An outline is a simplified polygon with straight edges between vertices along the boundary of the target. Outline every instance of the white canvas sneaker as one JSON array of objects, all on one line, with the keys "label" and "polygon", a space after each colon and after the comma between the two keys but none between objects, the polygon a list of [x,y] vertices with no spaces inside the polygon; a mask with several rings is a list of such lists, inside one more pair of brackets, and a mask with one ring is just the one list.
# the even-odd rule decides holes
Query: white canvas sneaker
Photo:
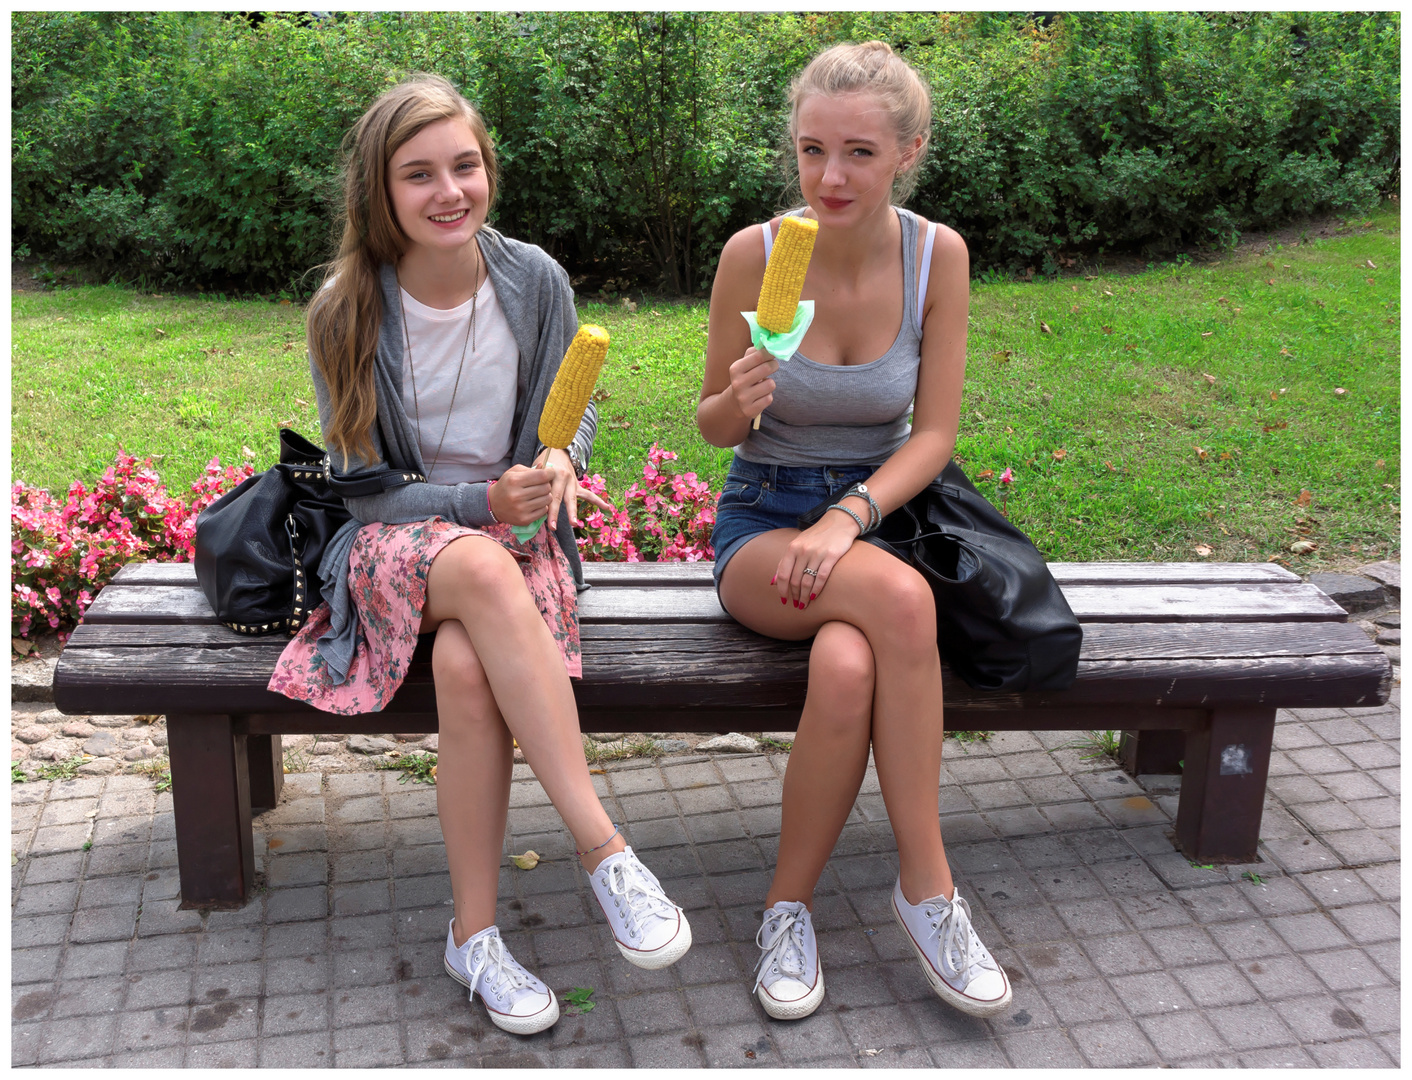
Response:
[{"label": "white canvas sneaker", "polygon": [[623,851],[605,858],[590,876],[595,895],[607,918],[620,951],[629,962],[646,969],[660,969],[672,964],[687,952],[692,942],[690,927],[681,909],[667,898],[655,876],[641,864],[629,846]]},{"label": "white canvas sneaker", "polygon": [[492,1022],[502,1029],[521,1035],[533,1034],[552,1026],[560,1016],[558,1002],[546,985],[516,961],[505,947],[494,925],[472,936],[459,949],[454,942],[454,918],[449,928],[444,963],[448,974],[470,990],[472,998],[479,993]]},{"label": "white canvas sneaker", "polygon": [[799,1019],[814,1013],[824,996],[824,981],[818,959],[817,944],[810,913],[803,902],[782,901],[765,911],[762,926],[755,939],[762,952],[756,968],[755,994],[769,1016],[784,1020]]},{"label": "white canvas sneaker", "polygon": [[984,1017],[999,1013],[1009,1006],[1012,996],[1008,978],[980,940],[972,926],[968,903],[955,892],[951,901],[939,896],[911,906],[905,899],[898,879],[891,901],[895,917],[909,938],[932,988],[943,1000],[969,1015]]}]

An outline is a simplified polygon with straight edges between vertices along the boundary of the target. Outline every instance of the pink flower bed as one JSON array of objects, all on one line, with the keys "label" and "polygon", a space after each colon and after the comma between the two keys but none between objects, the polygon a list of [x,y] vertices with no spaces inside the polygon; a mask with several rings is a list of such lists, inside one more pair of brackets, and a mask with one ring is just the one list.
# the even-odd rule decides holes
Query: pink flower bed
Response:
[{"label": "pink flower bed", "polygon": [[[142,460],[121,451],[91,490],[76,480],[61,503],[47,491],[17,482],[12,487],[12,636],[26,638],[46,627],[60,631],[61,640],[79,620],[99,590],[121,566],[132,560],[191,561],[198,513],[255,471],[249,464],[224,467],[214,457],[185,500],[166,491],[150,457]],[[653,444],[641,480],[631,484],[610,518],[595,507],[581,516],[584,523],[578,542],[582,558],[589,561],[695,561],[714,558],[709,540],[715,517],[715,493],[693,473],[667,473],[660,467],[677,456]],[[607,498],[602,476],[586,477],[585,486]]]}]

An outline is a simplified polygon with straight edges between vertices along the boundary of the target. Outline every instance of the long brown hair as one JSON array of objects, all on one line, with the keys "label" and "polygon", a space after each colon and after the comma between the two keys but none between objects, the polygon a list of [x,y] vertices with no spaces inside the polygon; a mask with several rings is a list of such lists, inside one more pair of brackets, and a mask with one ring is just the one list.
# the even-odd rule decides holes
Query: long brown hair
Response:
[{"label": "long brown hair", "polygon": [[384,264],[397,262],[407,249],[407,237],[397,221],[387,192],[387,165],[397,150],[430,123],[450,118],[465,120],[478,142],[489,187],[489,203],[493,206],[498,188],[498,162],[485,124],[477,110],[443,77],[423,74],[411,76],[380,96],[345,137],[344,221],[339,251],[325,269],[324,283],[309,305],[306,323],[310,352],[329,388],[333,410],[332,424],[323,434],[331,449],[343,455],[346,469],[350,452],[370,464],[376,457],[369,433],[376,420],[376,398],[373,373],[382,315],[379,269]]}]

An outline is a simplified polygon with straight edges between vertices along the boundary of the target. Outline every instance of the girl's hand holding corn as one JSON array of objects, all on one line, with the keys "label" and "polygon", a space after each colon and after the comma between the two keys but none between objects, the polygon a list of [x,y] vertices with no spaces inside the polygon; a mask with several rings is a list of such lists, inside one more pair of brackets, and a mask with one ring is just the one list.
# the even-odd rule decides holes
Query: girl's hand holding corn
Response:
[{"label": "girl's hand holding corn", "polygon": [[780,362],[765,349],[752,347],[730,367],[731,389],[736,406],[744,417],[758,417],[762,411],[772,403],[776,385],[771,377],[779,368]]},{"label": "girl's hand holding corn", "polygon": [[560,504],[567,502],[572,524],[579,525],[578,500],[583,499],[610,513],[614,510],[613,504],[579,485],[567,452],[554,448],[541,452],[533,467],[516,465],[507,470],[489,490],[490,506],[498,521],[512,525],[525,526],[546,517],[556,522]]}]

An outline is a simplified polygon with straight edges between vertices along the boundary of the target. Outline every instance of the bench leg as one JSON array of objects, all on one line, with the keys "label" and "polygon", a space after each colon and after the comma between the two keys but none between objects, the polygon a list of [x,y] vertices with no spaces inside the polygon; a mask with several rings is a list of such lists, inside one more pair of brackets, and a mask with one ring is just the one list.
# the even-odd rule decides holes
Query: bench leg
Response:
[{"label": "bench leg", "polygon": [[1179,764],[1185,757],[1185,732],[1176,730],[1122,731],[1119,755],[1122,766],[1132,775],[1145,774],[1174,774],[1182,771]]},{"label": "bench leg", "polygon": [[284,781],[284,773],[281,734],[246,736],[249,782],[252,813],[272,809],[278,805]]},{"label": "bench leg", "polygon": [[231,716],[169,714],[167,721],[182,908],[203,907],[239,908],[245,903],[255,876],[246,735],[235,733]]},{"label": "bench leg", "polygon": [[1200,862],[1246,862],[1255,860],[1273,737],[1275,709],[1259,707],[1245,707],[1213,710],[1209,727],[1188,732],[1176,827],[1177,843],[1188,857]]}]

